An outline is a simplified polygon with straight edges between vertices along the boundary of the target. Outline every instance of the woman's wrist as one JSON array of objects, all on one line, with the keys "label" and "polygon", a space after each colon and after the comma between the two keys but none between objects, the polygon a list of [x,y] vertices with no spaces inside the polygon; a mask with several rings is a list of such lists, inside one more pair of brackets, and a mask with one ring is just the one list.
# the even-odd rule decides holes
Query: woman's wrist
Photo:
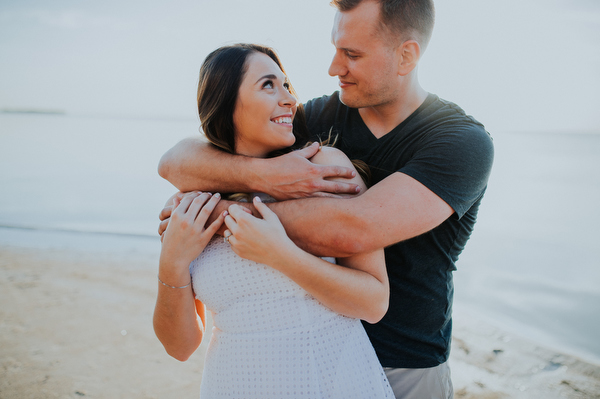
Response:
[{"label": "woman's wrist", "polygon": [[158,281],[164,286],[173,289],[184,289],[190,286],[191,284],[191,279],[190,277],[190,282],[182,286],[173,286],[164,282],[160,279],[160,276],[158,276]]},{"label": "woman's wrist", "polygon": [[172,275],[165,273],[161,273],[160,270],[157,276],[159,283],[166,287],[173,288],[184,288],[188,287],[191,283],[191,276],[188,271],[187,276],[178,276]]},{"label": "woman's wrist", "polygon": [[159,266],[158,277],[159,281],[168,286],[180,287],[189,284],[191,280],[189,269],[189,262],[186,263],[182,262],[173,263],[167,262],[161,258],[159,262]]},{"label": "woman's wrist", "polygon": [[296,245],[289,238],[278,245],[278,250],[271,252],[272,258],[270,262],[270,266],[277,270],[287,274],[286,268],[293,267],[294,262],[289,260],[294,260],[301,259],[306,253]]}]

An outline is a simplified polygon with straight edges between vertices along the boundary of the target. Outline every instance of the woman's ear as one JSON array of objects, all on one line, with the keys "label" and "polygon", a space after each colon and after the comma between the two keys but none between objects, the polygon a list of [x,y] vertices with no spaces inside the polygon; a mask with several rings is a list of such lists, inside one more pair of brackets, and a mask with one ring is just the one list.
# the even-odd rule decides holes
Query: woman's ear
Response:
[{"label": "woman's ear", "polygon": [[414,40],[407,40],[398,47],[397,50],[399,53],[399,57],[398,74],[402,76],[408,75],[412,70],[416,68],[420,57],[420,47],[419,43]]}]

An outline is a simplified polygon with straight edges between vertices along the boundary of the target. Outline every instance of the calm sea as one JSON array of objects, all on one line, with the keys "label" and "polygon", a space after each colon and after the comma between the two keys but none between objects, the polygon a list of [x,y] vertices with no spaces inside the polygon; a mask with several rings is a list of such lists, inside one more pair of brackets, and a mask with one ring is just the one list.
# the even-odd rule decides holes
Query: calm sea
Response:
[{"label": "calm sea", "polygon": [[[493,132],[496,149],[496,158],[493,173],[474,234],[459,262],[455,278],[456,299],[455,312],[472,311],[508,330],[600,364],[600,260],[600,210],[600,134],[521,134]],[[0,114],[0,245],[64,248],[103,251],[134,251],[157,255],[160,247],[156,233],[159,210],[175,189],[157,175],[156,168],[161,155],[181,138],[197,134],[198,124],[196,120],[127,119],[25,114]]]}]

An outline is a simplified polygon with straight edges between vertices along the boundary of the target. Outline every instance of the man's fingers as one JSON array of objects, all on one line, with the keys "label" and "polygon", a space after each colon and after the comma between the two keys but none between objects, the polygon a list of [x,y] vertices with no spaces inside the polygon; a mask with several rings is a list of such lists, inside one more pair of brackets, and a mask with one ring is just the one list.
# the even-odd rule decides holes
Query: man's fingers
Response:
[{"label": "man's fingers", "polygon": [[313,157],[319,150],[320,146],[319,143],[315,142],[309,146],[300,150],[295,151],[295,154],[301,155],[303,157],[309,159]]},{"label": "man's fingers", "polygon": [[337,181],[332,181],[326,180],[323,181],[319,191],[323,193],[342,194],[352,194],[352,195],[360,193],[361,189],[359,185],[352,183],[348,183]]},{"label": "man's fingers", "polygon": [[325,198],[323,197],[330,198],[336,198],[338,199],[345,198],[344,195],[340,194],[336,194],[328,192],[316,192],[311,195],[313,197],[320,197]]},{"label": "man's fingers", "polygon": [[321,175],[325,178],[334,178],[332,177],[345,178],[350,179],[356,176],[356,173],[354,169],[348,167],[329,165],[319,165],[318,168],[321,169]]}]

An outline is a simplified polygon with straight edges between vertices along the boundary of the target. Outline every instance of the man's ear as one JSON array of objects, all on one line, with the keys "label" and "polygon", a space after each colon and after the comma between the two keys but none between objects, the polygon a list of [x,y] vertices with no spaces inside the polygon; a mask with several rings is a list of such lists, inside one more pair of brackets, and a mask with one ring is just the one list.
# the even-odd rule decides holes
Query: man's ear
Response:
[{"label": "man's ear", "polygon": [[397,49],[399,53],[399,57],[398,74],[402,76],[408,75],[412,70],[416,68],[419,60],[421,51],[419,43],[414,40],[407,40],[400,45]]}]

